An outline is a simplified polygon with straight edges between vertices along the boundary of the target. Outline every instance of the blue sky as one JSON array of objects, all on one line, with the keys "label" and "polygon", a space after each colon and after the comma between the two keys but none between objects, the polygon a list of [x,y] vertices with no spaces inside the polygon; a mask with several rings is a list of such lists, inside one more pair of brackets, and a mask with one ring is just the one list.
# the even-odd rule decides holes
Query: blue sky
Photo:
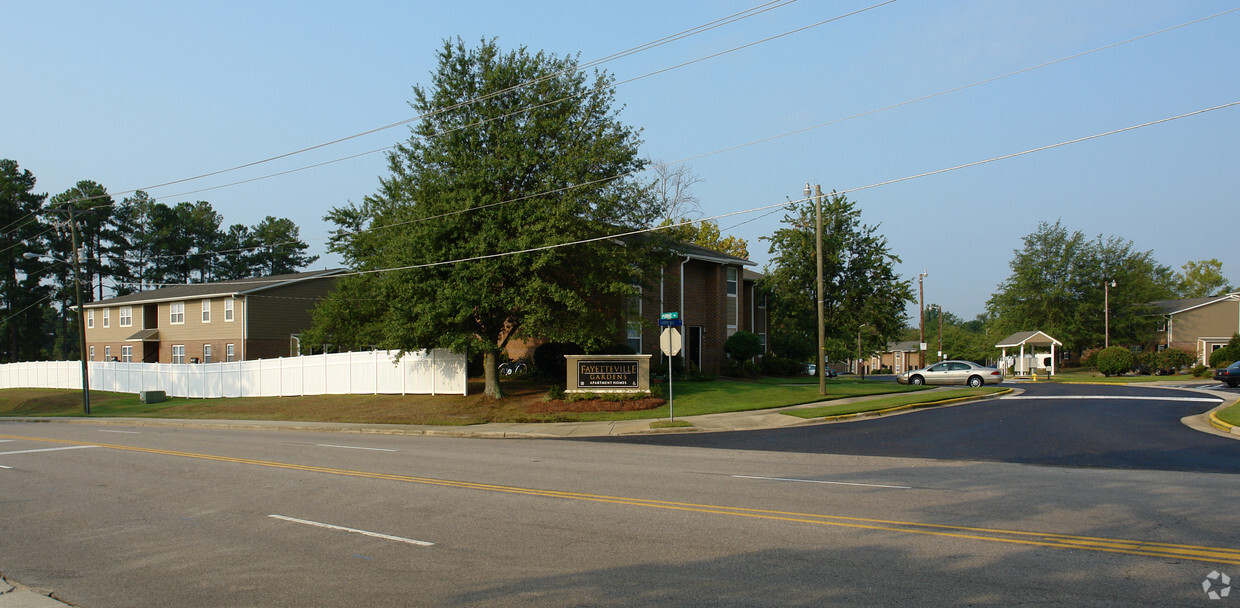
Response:
[{"label": "blue sky", "polygon": [[[36,174],[39,192],[60,193],[82,178],[96,180],[115,193],[142,188],[164,203],[207,199],[228,223],[255,224],[267,215],[292,218],[316,253],[324,253],[327,210],[373,192],[387,164],[380,150],[409,136],[402,126],[223,175],[156,188],[149,187],[276,156],[410,118],[411,86],[429,81],[436,49],[445,37],[496,37],[503,48],[522,46],[594,60],[757,6],[762,1],[598,2],[453,2],[6,2],[0,106],[0,154]],[[801,1],[600,66],[625,82],[616,89],[623,121],[643,129],[643,155],[666,161],[685,160],[704,181],[694,188],[706,217],[799,199],[806,181],[842,191],[979,161],[1239,101],[1240,11],[997,81],[734,150],[728,148],[850,117],[1095,49],[1239,7],[1240,3],[1124,0],[896,2],[663,73],[648,74],[872,6],[880,0]],[[1234,256],[1240,169],[1240,105],[986,165],[853,192],[867,224],[880,224],[906,278],[926,269],[926,299],[966,319],[980,313],[1024,237],[1045,220],[1093,235],[1124,237],[1176,270],[1186,261],[1219,258],[1231,283],[1240,285],[1240,259]],[[768,245],[759,238],[778,229],[782,212],[721,218],[723,231],[748,239],[752,260],[765,265]],[[216,187],[362,154],[358,157],[239,185]],[[340,264],[327,255],[315,267]]]}]

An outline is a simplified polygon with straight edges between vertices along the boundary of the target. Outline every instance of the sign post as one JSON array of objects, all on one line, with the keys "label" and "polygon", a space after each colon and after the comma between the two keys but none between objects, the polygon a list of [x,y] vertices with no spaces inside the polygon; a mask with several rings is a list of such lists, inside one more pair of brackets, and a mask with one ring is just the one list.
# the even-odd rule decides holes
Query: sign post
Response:
[{"label": "sign post", "polygon": [[[664,328],[660,335],[660,347],[664,355],[668,356],[668,381],[669,415],[670,422],[674,422],[674,399],[673,386],[674,366],[671,359],[678,354],[682,347],[682,340],[680,332],[672,325]],[[678,313],[663,313],[665,318],[668,314],[678,316]],[[673,320],[679,325],[680,319],[668,319]],[[661,318],[660,322],[661,326],[665,319]]]}]

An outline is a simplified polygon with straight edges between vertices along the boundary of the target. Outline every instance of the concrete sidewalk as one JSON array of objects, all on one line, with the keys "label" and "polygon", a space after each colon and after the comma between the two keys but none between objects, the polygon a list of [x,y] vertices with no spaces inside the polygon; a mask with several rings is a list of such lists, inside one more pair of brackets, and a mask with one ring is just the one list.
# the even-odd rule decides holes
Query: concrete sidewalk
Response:
[{"label": "concrete sidewalk", "polygon": [[[0,417],[0,422],[101,424],[131,426],[162,426],[188,428],[216,428],[388,434],[395,435],[487,438],[561,438],[594,437],[643,434],[730,431],[768,429],[824,423],[824,419],[803,419],[781,413],[790,410],[823,406],[821,402],[779,408],[692,416],[676,416],[676,422],[689,422],[693,427],[651,428],[652,419],[549,423],[488,423],[464,426],[242,420],[137,418],[131,417]],[[881,398],[890,396],[885,394],[831,400],[829,404],[836,405]]]},{"label": "concrete sidewalk", "polygon": [[12,583],[0,577],[0,608],[62,608],[68,605],[50,597],[50,593],[33,590]]}]

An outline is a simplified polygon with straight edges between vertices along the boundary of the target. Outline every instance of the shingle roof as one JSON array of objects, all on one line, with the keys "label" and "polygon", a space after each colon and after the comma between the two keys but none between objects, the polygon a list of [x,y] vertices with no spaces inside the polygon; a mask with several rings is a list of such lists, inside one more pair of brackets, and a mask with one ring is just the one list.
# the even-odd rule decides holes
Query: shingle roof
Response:
[{"label": "shingle roof", "polygon": [[126,304],[148,303],[246,294],[307,280],[332,276],[345,272],[345,268],[332,269],[219,282],[176,285],[102,300],[85,304],[83,308],[95,308]]},{"label": "shingle roof", "polygon": [[1220,301],[1230,300],[1240,298],[1240,292],[1233,292],[1233,293],[1210,297],[1164,300],[1151,302],[1150,305],[1157,309],[1158,313],[1164,315],[1176,314],[1182,312]]}]

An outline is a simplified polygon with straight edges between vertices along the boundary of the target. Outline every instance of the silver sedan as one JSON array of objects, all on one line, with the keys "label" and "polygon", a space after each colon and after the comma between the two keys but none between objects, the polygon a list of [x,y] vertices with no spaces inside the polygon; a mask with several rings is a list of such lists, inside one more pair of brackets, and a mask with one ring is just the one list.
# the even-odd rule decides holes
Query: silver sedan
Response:
[{"label": "silver sedan", "polygon": [[1003,379],[1002,373],[996,368],[982,366],[968,361],[949,360],[937,363],[923,369],[911,370],[897,376],[897,382],[901,384],[921,385],[926,384],[958,384],[979,387],[985,384],[999,384]]}]

